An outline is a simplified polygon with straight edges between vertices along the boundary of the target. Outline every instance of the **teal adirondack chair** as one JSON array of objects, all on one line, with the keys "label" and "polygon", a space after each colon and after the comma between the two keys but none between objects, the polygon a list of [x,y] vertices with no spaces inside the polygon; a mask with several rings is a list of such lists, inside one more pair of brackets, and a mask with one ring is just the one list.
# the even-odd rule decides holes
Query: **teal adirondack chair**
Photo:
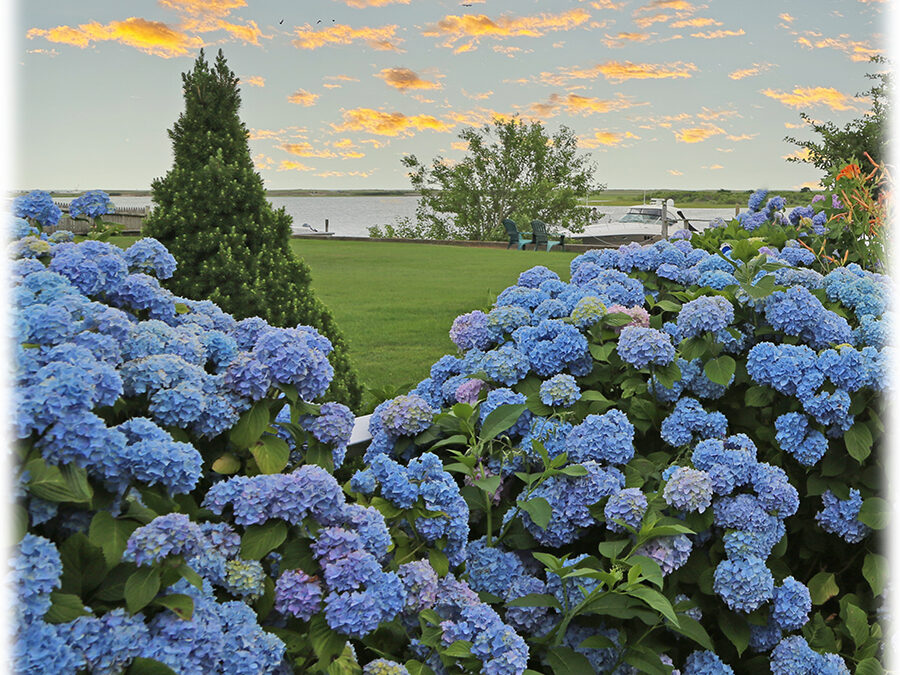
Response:
[{"label": "teal adirondack chair", "polygon": [[531,239],[526,235],[519,231],[515,222],[507,218],[502,221],[506,232],[509,238],[507,249],[511,247],[515,243],[517,246],[518,250],[523,250],[527,244],[531,243]]},{"label": "teal adirondack chair", "polygon": [[[536,252],[539,245],[546,244],[546,250],[549,252],[555,245],[560,245],[561,250],[565,250],[564,243],[565,235],[559,235],[558,241],[550,239],[551,235],[548,232],[547,225],[541,220],[535,219],[531,221],[533,240],[535,247]],[[554,238],[558,235],[552,235]]]}]

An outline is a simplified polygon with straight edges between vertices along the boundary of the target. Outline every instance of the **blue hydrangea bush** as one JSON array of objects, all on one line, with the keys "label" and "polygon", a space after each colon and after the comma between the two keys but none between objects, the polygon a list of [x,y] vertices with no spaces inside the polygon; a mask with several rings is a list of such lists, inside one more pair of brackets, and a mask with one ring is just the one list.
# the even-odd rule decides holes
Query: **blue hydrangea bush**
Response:
[{"label": "blue hydrangea bush", "polygon": [[[746,258],[710,253],[682,235],[669,241],[586,252],[573,260],[568,283],[543,266],[528,270],[487,309],[457,317],[449,333],[459,352],[442,357],[410,394],[382,403],[372,415],[364,468],[350,480],[354,490],[384,497],[400,508],[411,498],[382,467],[399,472],[434,454],[456,475],[470,512],[468,546],[461,566],[453,534],[438,542],[450,555],[450,568],[526,643],[531,672],[666,673],[849,673],[880,669],[884,572],[877,531],[884,527],[881,398],[888,381],[888,278],[853,264],[823,274],[811,268],[815,255],[791,239]],[[406,655],[423,656],[435,673],[467,670],[462,654],[482,657],[478,640],[449,631],[442,621],[440,639],[426,630]],[[511,654],[502,670],[484,661],[471,672],[523,672]],[[429,427],[427,408],[438,411]]]},{"label": "blue hydrangea bush", "polygon": [[17,548],[12,562],[16,594],[14,658],[16,672],[494,674],[554,673],[846,673],[876,668],[882,655],[880,615],[885,583],[877,533],[884,525],[881,403],[888,353],[887,278],[851,264],[823,274],[807,267],[813,260],[791,242],[750,259],[711,254],[685,239],[587,252],[573,260],[569,282],[542,266],[528,270],[486,310],[462,315],[449,330],[458,353],[442,357],[413,391],[381,403],[369,419],[370,442],[350,447],[355,420],[346,406],[321,400],[333,376],[329,341],[310,327],[273,328],[257,317],[238,321],[207,301],[176,297],[158,284],[174,272],[174,259],[156,240],[142,239],[124,250],[103,242],[39,239],[18,219],[10,246],[14,311]]},{"label": "blue hydrangea bush", "polygon": [[[12,574],[16,592],[14,659],[16,673],[243,673],[340,672],[407,673],[401,664],[377,656],[401,651],[420,630],[419,613],[431,608],[467,636],[469,612],[493,622],[498,636],[514,632],[462,582],[447,573],[465,559],[469,512],[456,483],[434,454],[424,453],[404,466],[384,461],[372,471],[383,497],[352,492],[347,481],[361,465],[361,457],[346,455],[356,418],[344,404],[318,401],[332,381],[331,343],[311,327],[274,328],[258,317],[237,321],[210,302],[177,297],[159,285],[175,271],[175,260],[158,241],[143,238],[125,249],[91,239],[75,244],[70,234],[36,240],[27,221],[17,219],[10,244],[15,355],[16,516],[19,532]],[[435,412],[399,407],[384,421],[392,434],[415,431],[409,415]],[[498,657],[498,645],[490,641],[482,648],[486,660]],[[450,535],[452,543],[441,551],[437,543]],[[528,654],[519,636],[521,664]],[[402,507],[394,506],[395,492],[403,495]]]}]

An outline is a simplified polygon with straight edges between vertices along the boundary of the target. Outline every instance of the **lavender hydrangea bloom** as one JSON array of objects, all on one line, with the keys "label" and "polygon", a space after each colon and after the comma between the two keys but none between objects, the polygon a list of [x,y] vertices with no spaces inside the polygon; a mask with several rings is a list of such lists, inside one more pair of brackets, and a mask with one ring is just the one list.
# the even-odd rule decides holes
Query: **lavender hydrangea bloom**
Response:
[{"label": "lavender hydrangea bloom", "polygon": [[687,536],[680,534],[679,535],[658,537],[641,544],[635,551],[635,555],[641,555],[649,557],[658,563],[664,576],[678,569],[686,563],[693,547],[691,541]]},{"label": "lavender hydrangea bloom", "polygon": [[733,669],[722,661],[714,652],[706,650],[707,651],[696,651],[689,655],[682,670],[682,675],[734,675]]},{"label": "lavender hydrangea bloom", "polygon": [[162,560],[171,555],[183,555],[188,557],[199,552],[203,545],[204,539],[202,531],[186,514],[174,513],[157,517],[148,524],[138,528],[129,536],[123,558],[124,560],[133,561],[139,566],[148,565]]},{"label": "lavender hydrangea bloom", "polygon": [[476,591],[482,591],[503,597],[511,580],[525,573],[525,568],[516,553],[504,551],[502,547],[496,546],[490,547],[486,545],[484,538],[468,542],[467,549],[466,567],[469,585]]},{"label": "lavender hydrangea bloom", "polygon": [[423,610],[432,608],[436,602],[438,585],[438,575],[427,560],[420,560],[400,565],[398,575],[403,585],[406,596],[404,604],[405,611],[415,614]]},{"label": "lavender hydrangea bloom", "polygon": [[688,444],[695,436],[704,439],[722,437],[727,433],[727,421],[723,414],[719,412],[707,413],[697,400],[687,397],[682,397],[676,404],[675,408],[671,414],[663,420],[661,427],[661,437],[667,444],[677,447]]},{"label": "lavender hydrangea bloom", "polygon": [[460,350],[467,351],[471,349],[485,350],[493,343],[493,339],[488,328],[487,315],[478,310],[458,316],[454,321],[450,330],[450,339]]},{"label": "lavender hydrangea bloom", "polygon": [[639,529],[648,505],[647,498],[639,488],[626,488],[610,496],[604,509],[607,529],[613,532],[624,532],[626,528],[614,521],[621,521],[633,528]]},{"label": "lavender hydrangea bloom", "polygon": [[574,404],[581,396],[581,392],[575,380],[575,378],[568,374],[558,374],[543,382],[540,387],[539,394],[541,401],[546,405],[568,407]]},{"label": "lavender hydrangea bloom", "polygon": [[160,279],[167,279],[171,277],[177,266],[176,260],[160,242],[150,237],[144,237],[133,244],[123,253],[130,272],[142,272],[154,275]]},{"label": "lavender hydrangea bloom", "polygon": [[696,511],[702,513],[712,503],[712,484],[710,476],[707,472],[685,467],[679,467],[668,480],[663,491],[663,497],[668,504],[682,511],[691,512]]},{"label": "lavender hydrangea bloom", "polygon": [[[526,397],[507,388],[499,388],[489,392],[486,399],[480,404],[479,416],[480,422],[484,423],[489,414],[502,405],[521,404],[526,403]],[[511,437],[516,436],[520,437],[525,435],[528,431],[532,415],[530,411],[524,410],[511,427],[502,433]]]},{"label": "lavender hydrangea bloom", "polygon": [[385,431],[395,436],[413,436],[427,429],[431,424],[434,413],[433,409],[423,398],[413,395],[392,398],[381,411],[381,418]]}]

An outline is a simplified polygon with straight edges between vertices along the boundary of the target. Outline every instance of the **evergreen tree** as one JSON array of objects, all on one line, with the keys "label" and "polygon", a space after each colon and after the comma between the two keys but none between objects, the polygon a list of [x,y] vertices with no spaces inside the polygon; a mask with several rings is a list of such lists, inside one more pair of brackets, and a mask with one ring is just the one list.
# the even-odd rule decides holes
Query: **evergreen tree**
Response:
[{"label": "evergreen tree", "polygon": [[221,49],[213,66],[206,62],[202,49],[192,71],[182,74],[185,109],[170,131],[175,160],[167,175],[152,182],[154,208],[143,224],[143,235],[154,237],[166,246],[178,262],[178,269],[168,286],[176,294],[195,299],[208,298],[239,319],[257,315],[276,326],[291,327],[300,324],[313,326],[332,341],[334,350],[330,357],[336,375],[325,397],[358,408],[362,392],[347,354],[345,342],[328,309],[314,296],[310,288],[310,270],[303,261],[294,257],[289,247],[291,219],[282,208],[276,211],[267,201],[262,178],[255,172],[248,145],[248,131],[238,115],[240,104],[238,79],[228,67]]}]

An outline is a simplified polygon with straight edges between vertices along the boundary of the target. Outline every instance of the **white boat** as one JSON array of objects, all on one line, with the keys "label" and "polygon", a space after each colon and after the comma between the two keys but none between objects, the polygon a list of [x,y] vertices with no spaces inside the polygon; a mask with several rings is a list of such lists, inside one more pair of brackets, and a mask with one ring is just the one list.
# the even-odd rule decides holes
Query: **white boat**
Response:
[{"label": "white boat", "polygon": [[628,212],[618,220],[614,221],[601,219],[586,226],[582,232],[560,231],[566,235],[566,240],[574,243],[597,244],[611,243],[610,239],[630,239],[639,241],[663,235],[663,213],[665,208],[668,235],[684,227],[684,222],[671,199],[664,203],[664,199],[651,199],[649,204],[636,205],[629,208]]}]

